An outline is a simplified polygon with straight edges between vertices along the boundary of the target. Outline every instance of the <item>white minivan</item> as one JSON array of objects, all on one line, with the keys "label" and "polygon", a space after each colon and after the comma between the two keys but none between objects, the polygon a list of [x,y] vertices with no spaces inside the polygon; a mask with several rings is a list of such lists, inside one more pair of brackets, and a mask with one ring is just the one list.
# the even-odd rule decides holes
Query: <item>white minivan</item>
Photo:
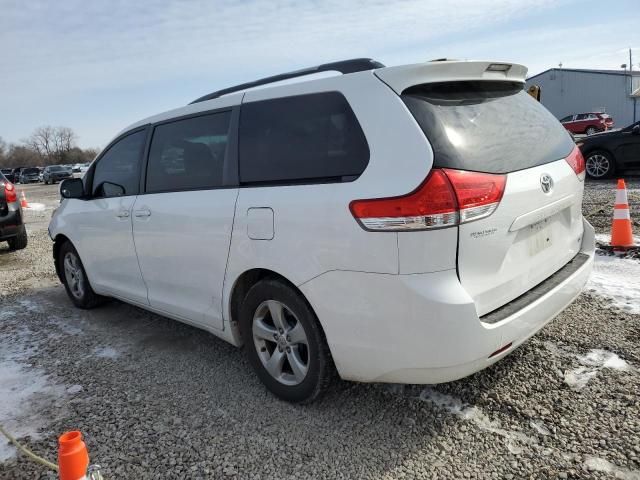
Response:
[{"label": "white minivan", "polygon": [[109,296],[208,331],[245,350],[260,380],[277,396],[295,403],[316,399],[336,371],[342,379],[365,382],[436,383],[455,380],[481,370],[507,355],[571,303],[586,283],[594,258],[594,230],[581,215],[585,162],[564,128],[550,113],[523,90],[526,68],[518,64],[472,61],[438,61],[389,68],[370,59],[354,59],[275,76],[212,93],[183,107],[142,120],[123,130],[94,161],[83,179],[66,180],[61,186],[62,200],[49,225],[56,270],[75,306],[90,309]]}]

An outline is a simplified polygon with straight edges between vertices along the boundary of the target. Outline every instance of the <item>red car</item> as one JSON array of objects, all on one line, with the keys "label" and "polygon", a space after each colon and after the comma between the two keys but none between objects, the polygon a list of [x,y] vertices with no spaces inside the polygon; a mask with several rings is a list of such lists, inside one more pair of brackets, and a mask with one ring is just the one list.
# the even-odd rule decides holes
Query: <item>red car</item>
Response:
[{"label": "red car", "polygon": [[598,132],[605,131],[612,128],[614,124],[612,117],[606,114],[597,112],[592,112],[588,113],[569,115],[559,120],[567,130],[574,134],[582,134],[591,135]]}]

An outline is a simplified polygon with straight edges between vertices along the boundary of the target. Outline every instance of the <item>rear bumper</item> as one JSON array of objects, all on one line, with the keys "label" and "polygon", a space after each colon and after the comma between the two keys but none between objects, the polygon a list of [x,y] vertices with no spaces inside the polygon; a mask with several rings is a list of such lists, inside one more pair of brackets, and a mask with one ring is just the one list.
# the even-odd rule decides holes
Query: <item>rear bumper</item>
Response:
[{"label": "rear bumper", "polygon": [[[485,368],[507,355],[539,330],[563,310],[578,296],[588,279],[592,267],[595,247],[593,227],[583,220],[584,232],[580,254],[588,257],[576,268],[533,297],[531,301],[514,309],[494,323],[487,323],[477,316],[474,302],[461,285],[454,270],[412,275],[389,275],[359,272],[334,271],[326,273],[300,286],[319,318],[324,330],[337,368],[342,378],[356,381],[406,383],[438,383],[456,380]],[[496,355],[490,355],[508,344],[509,348]]]},{"label": "rear bumper", "polygon": [[20,232],[23,227],[23,222],[21,209],[18,202],[7,204],[7,211],[0,212],[0,242],[15,237]]}]

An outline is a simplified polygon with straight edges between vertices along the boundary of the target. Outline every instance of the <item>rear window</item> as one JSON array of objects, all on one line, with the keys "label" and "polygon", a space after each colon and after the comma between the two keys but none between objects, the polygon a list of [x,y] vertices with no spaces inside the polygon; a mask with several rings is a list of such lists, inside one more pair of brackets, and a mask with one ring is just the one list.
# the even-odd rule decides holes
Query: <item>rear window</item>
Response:
[{"label": "rear window", "polygon": [[240,182],[244,184],[269,183],[309,183],[351,181],[358,177],[366,168],[369,158],[369,149],[363,132],[354,114],[344,96],[337,92],[325,92],[314,94],[288,97],[243,104],[241,112],[239,153],[240,169]]},{"label": "rear window", "polygon": [[56,172],[58,171],[62,171],[66,169],[60,166],[52,166],[48,168],[50,169],[48,170]]},{"label": "rear window", "polygon": [[35,168],[27,168],[22,171],[23,174],[37,174],[39,173],[39,169]]},{"label": "rear window", "polygon": [[521,84],[512,82],[472,81],[427,84],[411,87],[403,92],[402,98],[430,142],[434,151],[434,166],[490,173],[508,173],[555,161],[567,156],[575,146],[565,129],[551,113],[523,90]]}]

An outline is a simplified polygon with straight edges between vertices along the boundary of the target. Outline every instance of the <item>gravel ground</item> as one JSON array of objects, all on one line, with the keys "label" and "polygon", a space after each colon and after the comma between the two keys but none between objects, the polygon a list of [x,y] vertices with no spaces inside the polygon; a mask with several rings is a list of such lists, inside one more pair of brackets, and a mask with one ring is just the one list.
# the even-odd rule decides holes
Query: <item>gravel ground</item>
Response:
[{"label": "gravel ground", "polygon": [[[640,479],[640,346],[640,315],[613,309],[606,298],[587,292],[529,342],[491,368],[463,380],[439,386],[364,385],[337,381],[321,401],[306,407],[288,405],[269,395],[252,373],[242,352],[202,331],[115,301],[88,313],[73,308],[55,277],[46,225],[57,198],[57,187],[31,186],[26,188],[28,200],[45,203],[45,211],[27,212],[30,245],[24,251],[11,253],[0,246],[0,369],[0,385],[10,385],[0,396],[0,419],[40,454],[55,460],[57,435],[68,429],[79,429],[84,433],[92,461],[101,464],[106,478],[455,478],[607,478]],[[614,196],[612,182],[588,183],[583,210],[600,234],[608,233]],[[0,463],[0,479],[57,478],[20,456],[11,455]],[[640,179],[627,181],[636,233],[640,232]]]}]

